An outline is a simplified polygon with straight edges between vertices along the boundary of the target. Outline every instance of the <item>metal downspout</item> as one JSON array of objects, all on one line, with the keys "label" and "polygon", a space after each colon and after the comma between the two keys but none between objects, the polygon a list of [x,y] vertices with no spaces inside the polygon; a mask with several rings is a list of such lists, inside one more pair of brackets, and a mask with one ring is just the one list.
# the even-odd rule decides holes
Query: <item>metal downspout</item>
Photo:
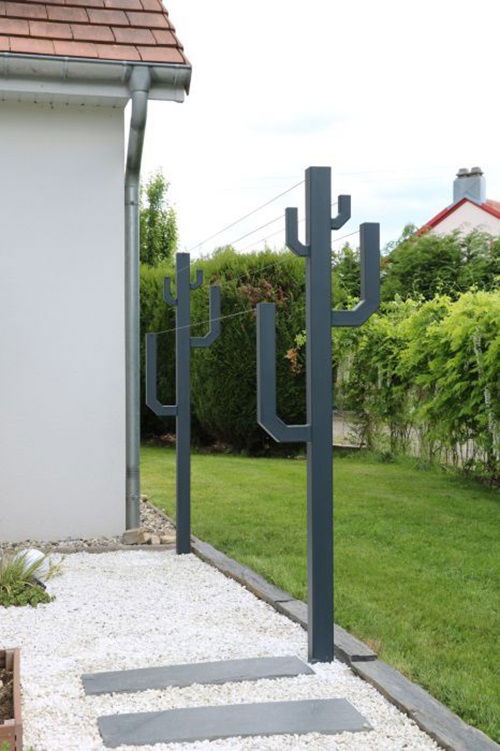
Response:
[{"label": "metal downspout", "polygon": [[133,68],[129,83],[132,107],[125,177],[125,311],[126,341],[126,529],[140,526],[140,314],[139,205],[140,171],[147,114],[148,98],[151,80],[149,68],[137,66]]}]

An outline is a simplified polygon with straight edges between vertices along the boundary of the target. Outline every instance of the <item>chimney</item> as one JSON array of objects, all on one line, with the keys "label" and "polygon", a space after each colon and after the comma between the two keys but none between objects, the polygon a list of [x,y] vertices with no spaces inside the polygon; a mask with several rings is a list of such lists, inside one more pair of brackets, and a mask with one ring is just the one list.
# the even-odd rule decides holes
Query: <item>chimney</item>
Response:
[{"label": "chimney", "polygon": [[453,186],[453,202],[454,204],[465,198],[467,198],[476,203],[481,204],[486,201],[486,187],[484,175],[480,167],[473,167],[470,171],[466,168],[460,168],[454,181]]}]

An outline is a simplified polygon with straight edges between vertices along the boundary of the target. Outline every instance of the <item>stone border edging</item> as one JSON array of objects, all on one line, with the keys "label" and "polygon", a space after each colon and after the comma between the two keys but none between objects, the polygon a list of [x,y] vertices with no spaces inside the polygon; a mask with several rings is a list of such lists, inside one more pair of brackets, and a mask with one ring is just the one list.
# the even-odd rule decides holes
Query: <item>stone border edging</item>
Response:
[{"label": "stone border edging", "polygon": [[[423,689],[383,661],[365,644],[335,624],[334,629],[334,652],[336,657],[350,666],[354,673],[371,684],[387,699],[408,716],[446,751],[499,751],[500,746],[481,731],[467,724]],[[216,568],[227,576],[237,581],[278,611],[307,629],[307,605],[270,583],[251,569],[230,558],[207,543],[192,537],[192,550],[200,559]]]}]

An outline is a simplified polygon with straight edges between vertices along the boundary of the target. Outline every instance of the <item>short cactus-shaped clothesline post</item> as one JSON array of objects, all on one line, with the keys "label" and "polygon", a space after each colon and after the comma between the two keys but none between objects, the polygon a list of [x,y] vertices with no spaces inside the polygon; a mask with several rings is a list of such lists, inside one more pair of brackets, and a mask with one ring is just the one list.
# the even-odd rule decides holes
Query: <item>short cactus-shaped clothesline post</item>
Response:
[{"label": "short cactus-shaped clothesline post", "polygon": [[176,253],[176,297],[172,295],[171,278],[165,277],[164,299],[170,305],[175,307],[176,319],[175,333],[176,337],[176,405],[162,405],[157,398],[157,333],[146,334],[146,404],[157,416],[176,416],[176,550],[179,555],[191,552],[191,410],[190,403],[191,381],[190,370],[191,348],[209,346],[220,336],[220,288],[214,285],[210,286],[210,328],[209,333],[201,337],[191,337],[190,295],[192,290],[199,288],[203,281],[203,270],[197,269],[195,282],[191,282],[190,267],[190,255],[186,253]]},{"label": "short cactus-shaped clothesline post", "polygon": [[306,243],[299,242],[297,209],[286,209],[286,245],[296,254],[305,258],[306,268],[306,335],[307,421],[305,425],[287,425],[278,416],[276,410],[276,386],[275,303],[260,303],[257,307],[257,346],[258,422],[277,442],[307,442],[307,553],[308,587],[308,649],[310,662],[329,662],[333,660],[333,531],[332,420],[333,396],[331,326],[360,326],[379,306],[379,273],[380,257],[379,224],[367,223],[360,225],[361,299],[353,310],[332,310],[331,273],[331,231],[341,228],[350,217],[350,196],[339,196],[337,217],[331,218],[331,169],[324,167],[311,167],[306,172]]}]

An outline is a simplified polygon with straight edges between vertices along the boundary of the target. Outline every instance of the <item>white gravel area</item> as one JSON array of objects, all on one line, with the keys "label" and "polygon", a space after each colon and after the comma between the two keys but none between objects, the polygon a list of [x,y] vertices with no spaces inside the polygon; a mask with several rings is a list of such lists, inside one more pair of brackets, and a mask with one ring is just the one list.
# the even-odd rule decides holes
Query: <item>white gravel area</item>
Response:
[{"label": "white gravel area", "polygon": [[80,678],[83,673],[139,667],[264,656],[295,655],[307,660],[306,632],[236,583],[193,556],[176,556],[174,552],[122,551],[102,554],[75,553],[64,558],[63,575],[49,582],[49,591],[57,597],[52,603],[32,608],[0,608],[0,647],[21,646],[25,746],[40,751],[99,751],[105,748],[97,731],[96,718],[102,714],[248,702],[318,698],[346,698],[375,728],[369,733],[345,733],[338,735],[278,736],[136,747],[124,745],[119,751],[206,751],[297,751],[301,749],[367,751],[430,751],[439,747],[410,720],[341,663],[314,665],[315,675],[212,686],[195,685],[185,688],[91,697],[84,696]]}]

